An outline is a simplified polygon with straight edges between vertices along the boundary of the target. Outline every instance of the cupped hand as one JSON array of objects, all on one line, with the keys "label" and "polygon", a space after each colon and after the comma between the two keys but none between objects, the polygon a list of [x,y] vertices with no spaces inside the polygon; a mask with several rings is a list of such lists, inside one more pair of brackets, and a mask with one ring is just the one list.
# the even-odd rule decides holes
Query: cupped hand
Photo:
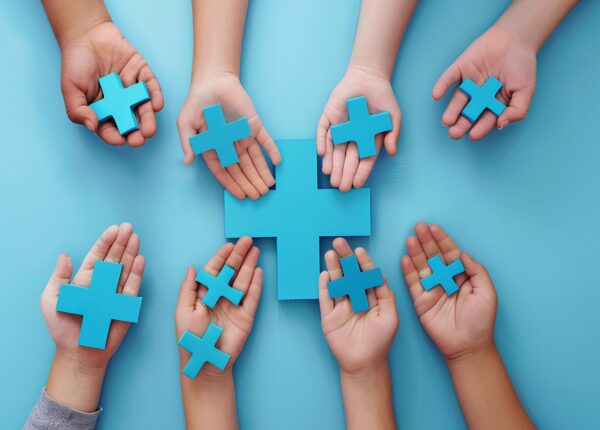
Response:
[{"label": "cupped hand", "polygon": [[184,154],[184,164],[191,164],[195,157],[189,141],[189,137],[208,130],[202,109],[211,105],[219,103],[223,109],[227,120],[232,121],[246,116],[253,136],[235,142],[239,162],[223,169],[214,150],[204,152],[202,155],[209,169],[222,186],[238,199],[250,198],[254,200],[267,193],[275,181],[267,163],[261,147],[265,149],[272,163],[276,165],[280,163],[281,157],[275,142],[270,136],[259,117],[250,98],[236,75],[229,73],[221,73],[195,80],[192,84],[186,101],[178,117],[177,124]]},{"label": "cupped hand", "polygon": [[396,155],[402,117],[400,109],[388,78],[382,74],[375,71],[361,67],[350,67],[342,79],[334,89],[323,111],[317,127],[317,153],[323,157],[322,166],[322,173],[330,176],[330,182],[332,186],[346,192],[353,187],[358,188],[362,187],[367,180],[376,162],[377,156],[360,159],[357,144],[353,142],[334,145],[331,138],[330,126],[348,121],[348,114],[346,101],[351,98],[362,96],[366,97],[370,114],[386,111],[390,113],[393,129],[386,133],[377,135],[375,139],[378,155],[383,143],[388,154],[392,156]]},{"label": "cupped hand", "polygon": [[322,329],[331,350],[338,362],[342,371],[350,374],[364,372],[377,367],[382,364],[386,364],[389,351],[399,324],[395,296],[385,280],[383,285],[367,290],[367,297],[370,310],[354,314],[349,297],[331,299],[327,284],[331,280],[341,278],[343,274],[340,262],[340,258],[351,256],[355,253],[362,271],[373,270],[375,266],[368,253],[362,248],[356,248],[354,253],[345,239],[339,238],[333,242],[334,250],[328,251],[325,255],[327,271],[322,272],[319,278],[319,295]]},{"label": "cupped hand", "polygon": [[[485,268],[467,254],[462,252],[442,228],[436,225],[429,225],[419,222],[415,227],[416,237],[412,236],[407,239],[408,255],[402,256],[401,265],[409,291],[413,299],[416,312],[423,326],[447,360],[451,360],[478,353],[493,345],[494,341],[493,336],[497,305],[497,295],[491,279]],[[424,290],[421,280],[432,273],[426,260],[438,254],[445,263],[449,264],[460,259],[465,267],[465,272],[454,278],[461,289],[449,297],[440,285],[428,291]]]},{"label": "cupped hand", "polygon": [[144,256],[139,255],[140,240],[130,224],[125,223],[118,226],[114,225],[105,230],[86,256],[78,271],[71,280],[73,268],[71,259],[62,253],[41,297],[41,309],[50,334],[56,345],[57,353],[70,357],[79,363],[91,368],[102,368],[107,366],[108,362],[120,345],[128,330],[130,324],[122,321],[112,321],[105,349],[103,350],[79,346],[78,342],[81,326],[82,316],[55,311],[60,289],[62,284],[71,284],[83,287],[89,287],[95,262],[99,260],[116,263],[121,263],[123,266],[117,290],[118,293],[134,296],[138,295],[145,266]]},{"label": "cupped hand", "polygon": [[526,117],[536,87],[536,52],[534,48],[521,40],[514,34],[496,24],[473,42],[441,76],[433,88],[432,95],[435,100],[441,99],[451,86],[468,78],[481,86],[490,76],[494,76],[502,82],[503,86],[496,97],[508,106],[498,118],[487,109],[474,124],[461,114],[469,99],[461,90],[456,89],[442,117],[442,124],[449,128],[449,136],[454,139],[460,139],[470,130],[469,137],[473,140],[481,139],[496,127],[501,129],[513,122],[520,121]]}]

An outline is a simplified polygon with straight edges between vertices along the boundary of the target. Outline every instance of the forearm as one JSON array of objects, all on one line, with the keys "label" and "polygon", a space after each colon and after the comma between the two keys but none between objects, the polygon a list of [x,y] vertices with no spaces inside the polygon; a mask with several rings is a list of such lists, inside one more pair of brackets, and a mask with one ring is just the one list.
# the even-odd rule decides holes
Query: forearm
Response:
[{"label": "forearm", "polygon": [[394,68],[399,47],[405,31],[417,4],[419,0],[362,0],[359,22],[349,67],[355,67],[366,68],[381,74],[390,79]]},{"label": "forearm", "polygon": [[341,370],[341,381],[347,429],[364,429],[368,428],[383,429],[396,429],[393,406],[391,379],[388,363],[384,363],[371,371],[353,374],[348,374]]},{"label": "forearm", "polygon": [[522,41],[538,51],[562,20],[568,13],[578,2],[578,0],[514,0],[504,13],[495,24],[514,34]]},{"label": "forearm", "polygon": [[508,428],[517,430],[524,429],[536,429],[523,408],[516,393],[500,356],[494,345],[490,347],[478,354],[449,360],[448,364],[458,398],[469,429],[499,430]]},{"label": "forearm", "polygon": [[242,41],[248,3],[247,0],[193,0],[194,43],[193,80],[217,73],[232,73],[239,76]]},{"label": "forearm", "polygon": [[111,21],[111,17],[102,0],[41,0],[58,42],[60,46],[80,36],[90,29],[99,24]]}]

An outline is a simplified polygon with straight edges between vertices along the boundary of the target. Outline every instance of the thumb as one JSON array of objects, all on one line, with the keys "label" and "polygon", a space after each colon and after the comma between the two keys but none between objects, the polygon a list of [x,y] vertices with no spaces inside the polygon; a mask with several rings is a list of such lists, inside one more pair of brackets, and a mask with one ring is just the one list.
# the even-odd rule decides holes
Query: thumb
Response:
[{"label": "thumb", "polygon": [[87,97],[83,91],[69,84],[65,84],[63,87],[63,94],[65,106],[68,118],[75,123],[83,125],[91,131],[95,133],[98,128],[98,120],[96,114],[93,109],[88,106]]},{"label": "thumb", "polygon": [[69,283],[72,273],[72,262],[69,256],[65,254],[60,254],[54,270],[48,282],[44,292],[56,297],[58,296],[61,285],[64,284]]},{"label": "thumb", "polygon": [[397,155],[397,146],[399,138],[402,121],[402,116],[400,108],[391,112],[392,130],[385,134],[383,143],[388,155],[393,156]]},{"label": "thumb", "polygon": [[513,92],[511,96],[509,105],[507,107],[497,120],[497,127],[501,129],[511,123],[523,120],[527,115],[534,93],[534,88],[528,88]]}]

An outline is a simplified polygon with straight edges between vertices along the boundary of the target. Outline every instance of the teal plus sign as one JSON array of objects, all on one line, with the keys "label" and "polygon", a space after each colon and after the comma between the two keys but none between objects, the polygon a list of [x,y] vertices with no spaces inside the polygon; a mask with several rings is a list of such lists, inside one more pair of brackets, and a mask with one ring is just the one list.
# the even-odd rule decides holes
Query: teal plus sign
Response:
[{"label": "teal plus sign", "polygon": [[447,266],[443,262],[439,255],[436,255],[428,260],[428,264],[432,271],[431,275],[421,280],[424,289],[428,291],[440,284],[448,296],[450,295],[459,290],[459,288],[453,278],[458,275],[464,272],[465,270],[461,260],[459,259]]},{"label": "teal plus sign", "polygon": [[349,121],[338,125],[334,125],[330,127],[331,137],[334,144],[340,144],[353,141],[356,142],[360,158],[375,156],[377,152],[375,142],[375,135],[387,131],[392,130],[392,124],[390,115],[387,111],[372,115],[368,111],[367,101],[365,97],[358,97],[347,100],[347,105]]},{"label": "teal plus sign", "polygon": [[356,189],[343,193],[336,189],[319,189],[317,183],[317,166],[316,145],[314,140],[283,140],[277,142],[283,160],[276,168],[276,188],[256,201],[248,200],[238,200],[225,191],[224,201],[225,235],[228,239],[248,235],[254,237],[275,237],[277,241],[278,279],[278,299],[318,299],[318,278],[320,271],[320,259],[319,238],[325,236],[370,236],[370,190],[366,188]]},{"label": "teal plus sign", "polygon": [[229,284],[235,274],[235,270],[229,266],[225,265],[219,274],[215,277],[210,275],[204,271],[198,271],[196,281],[207,287],[208,290],[202,300],[205,305],[213,309],[220,297],[224,297],[235,305],[239,304],[243,296],[243,292],[230,286]]},{"label": "teal plus sign", "polygon": [[185,331],[178,343],[179,346],[192,354],[189,360],[183,369],[183,373],[190,378],[194,379],[207,361],[219,369],[224,370],[231,356],[216,348],[215,345],[224,330],[212,322],[205,332],[203,337],[199,337],[189,331]]},{"label": "teal plus sign", "polygon": [[367,289],[383,285],[383,277],[379,268],[363,272],[361,272],[356,255],[352,255],[341,259],[343,277],[338,279],[333,280],[328,283],[329,292],[331,298],[336,298],[344,296],[349,296],[353,311],[357,313],[368,310],[369,306],[366,293]]},{"label": "teal plus sign", "polygon": [[496,95],[503,85],[497,78],[491,75],[482,87],[478,86],[470,79],[464,80],[458,88],[470,98],[468,103],[462,111],[462,115],[466,117],[470,122],[475,122],[486,109],[489,110],[497,116],[500,116],[506,107],[505,105],[496,98]]},{"label": "teal plus sign", "polygon": [[244,117],[234,121],[227,123],[222,109],[219,103],[205,108],[203,112],[208,130],[199,134],[190,137],[190,142],[193,152],[197,155],[215,149],[220,163],[223,168],[238,162],[238,157],[235,146],[235,142],[252,135],[248,120]]},{"label": "teal plus sign", "polygon": [[103,93],[104,98],[88,106],[95,111],[99,122],[103,122],[112,117],[120,134],[124,135],[139,128],[137,119],[133,110],[138,105],[148,100],[151,98],[144,82],[140,82],[125,88],[123,86],[118,74],[114,72],[99,79],[99,83]]},{"label": "teal plus sign", "polygon": [[121,264],[99,261],[95,262],[91,283],[89,288],[67,284],[61,285],[56,310],[61,312],[79,315],[83,316],[78,345],[99,349],[105,349],[107,339],[112,319],[133,323],[137,323],[142,301],[141,297],[120,294],[116,292],[122,268]]}]

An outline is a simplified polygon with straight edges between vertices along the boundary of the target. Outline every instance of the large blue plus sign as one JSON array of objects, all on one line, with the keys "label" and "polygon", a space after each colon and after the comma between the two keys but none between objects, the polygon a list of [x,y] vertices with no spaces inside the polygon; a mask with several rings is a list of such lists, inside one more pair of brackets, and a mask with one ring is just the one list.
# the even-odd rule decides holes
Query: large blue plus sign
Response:
[{"label": "large blue plus sign", "polygon": [[465,270],[461,260],[459,259],[447,266],[443,262],[439,255],[436,255],[428,260],[428,264],[432,271],[431,275],[421,280],[424,289],[428,291],[440,284],[447,294],[451,295],[460,289],[452,277],[462,274]]},{"label": "large blue plus sign", "polygon": [[318,278],[320,267],[319,236],[370,236],[370,190],[365,188],[343,193],[336,189],[318,189],[317,180],[317,168],[316,145],[314,140],[285,140],[277,142],[283,161],[276,168],[276,188],[256,201],[236,199],[226,192],[224,201],[225,235],[228,239],[249,235],[255,237],[275,237],[277,241],[278,279],[278,299],[318,299]]},{"label": "large blue plus sign", "polygon": [[62,285],[59,294],[56,311],[79,315],[83,316],[79,339],[79,345],[98,349],[105,349],[107,339],[112,319],[133,323],[137,323],[142,301],[141,297],[124,295],[116,292],[122,268],[121,264],[99,261],[95,262],[91,284],[89,288],[66,284]]},{"label": "large blue plus sign", "polygon": [[205,332],[204,336],[200,337],[189,331],[185,331],[178,343],[178,345],[192,354],[191,357],[183,369],[183,373],[190,378],[194,379],[207,361],[208,362],[221,370],[224,370],[231,356],[216,348],[215,345],[224,330],[212,322]]},{"label": "large blue plus sign", "polygon": [[352,255],[341,259],[343,277],[338,279],[333,280],[328,283],[329,292],[331,298],[336,298],[344,296],[349,296],[353,311],[357,313],[368,310],[369,306],[366,293],[367,289],[383,285],[383,279],[380,268],[361,272],[356,255]]},{"label": "large blue plus sign", "polygon": [[88,106],[95,111],[100,123],[112,117],[120,134],[124,135],[139,128],[137,119],[133,110],[136,106],[148,100],[151,98],[144,82],[140,82],[126,88],[124,88],[118,74],[114,72],[100,78],[99,83],[103,93],[104,98]]},{"label": "large blue plus sign", "polygon": [[496,95],[503,85],[497,78],[491,75],[482,87],[478,86],[470,79],[464,80],[458,88],[467,95],[470,99],[468,103],[462,111],[462,115],[466,117],[470,122],[475,122],[483,112],[487,109],[499,117],[506,107],[505,105],[496,98]]},{"label": "large blue plus sign", "polygon": [[251,136],[251,130],[247,119],[243,117],[237,120],[227,123],[220,104],[216,104],[205,108],[203,111],[208,130],[199,134],[190,137],[190,144],[195,154],[198,155],[206,151],[215,150],[220,163],[223,168],[238,162],[238,157],[234,143],[241,139]]},{"label": "large blue plus sign", "polygon": [[330,127],[331,137],[334,144],[340,144],[353,141],[357,144],[360,158],[375,156],[377,152],[375,142],[375,135],[387,131],[392,130],[392,126],[390,114],[386,112],[370,115],[368,109],[366,97],[358,97],[347,100],[347,104],[349,121],[338,125],[334,125]]},{"label": "large blue plus sign", "polygon": [[208,307],[213,308],[222,296],[237,306],[243,297],[243,292],[230,286],[229,284],[235,273],[235,270],[229,266],[225,265],[219,274],[215,277],[210,275],[204,271],[198,271],[196,281],[207,287],[208,290],[202,299],[202,302]]}]

